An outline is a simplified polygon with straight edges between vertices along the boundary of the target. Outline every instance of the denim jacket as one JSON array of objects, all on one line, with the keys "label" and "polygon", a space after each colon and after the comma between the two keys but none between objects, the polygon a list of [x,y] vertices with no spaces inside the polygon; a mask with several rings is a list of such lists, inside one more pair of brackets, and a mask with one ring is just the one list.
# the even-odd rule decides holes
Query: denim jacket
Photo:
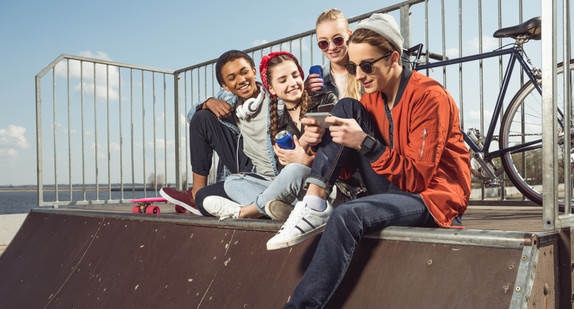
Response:
[{"label": "denim jacket", "polygon": [[339,95],[339,91],[331,74],[330,63],[331,62],[327,62],[327,63],[323,68],[323,82],[324,86],[322,90],[318,91],[320,93],[332,92],[338,99]]},{"label": "denim jacket", "polygon": [[[235,108],[240,99],[235,95],[233,93],[229,92],[222,88],[216,95],[214,98],[225,101]],[[271,137],[267,131],[267,152],[272,166],[273,172],[275,176],[279,174],[278,162],[275,157],[275,154],[273,149]],[[234,133],[240,138],[240,130],[236,124],[225,119],[218,118],[219,121],[230,129]],[[195,103],[194,107],[191,108],[187,115],[187,121],[190,122],[195,112],[200,109],[206,100]],[[261,84],[257,83],[258,86],[261,91],[265,91],[266,98],[262,105],[270,109],[269,104],[270,98],[271,96]],[[267,125],[269,128],[270,122],[270,113],[268,113]],[[278,105],[278,110],[282,110],[281,106],[284,104],[280,101]]]}]

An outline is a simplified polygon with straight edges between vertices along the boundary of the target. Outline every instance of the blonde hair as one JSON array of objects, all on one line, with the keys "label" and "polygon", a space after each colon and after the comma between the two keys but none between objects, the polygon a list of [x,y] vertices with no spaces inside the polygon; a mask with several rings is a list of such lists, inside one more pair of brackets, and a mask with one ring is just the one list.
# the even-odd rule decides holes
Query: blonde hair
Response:
[{"label": "blonde hair", "polygon": [[334,8],[327,10],[320,14],[317,19],[316,24],[316,26],[326,21],[334,21],[340,19],[345,23],[347,29],[349,29],[349,25],[347,20],[346,18],[341,11],[335,8]]},{"label": "blonde hair", "polygon": [[[321,13],[318,17],[316,22],[316,26],[324,22],[329,21],[335,21],[339,20],[343,21],[345,25],[347,30],[350,30],[349,26],[348,21],[341,11],[335,8],[332,8]],[[355,77],[347,73],[347,83],[345,91],[348,97],[358,100],[362,97],[365,92],[363,86],[357,81]]]}]

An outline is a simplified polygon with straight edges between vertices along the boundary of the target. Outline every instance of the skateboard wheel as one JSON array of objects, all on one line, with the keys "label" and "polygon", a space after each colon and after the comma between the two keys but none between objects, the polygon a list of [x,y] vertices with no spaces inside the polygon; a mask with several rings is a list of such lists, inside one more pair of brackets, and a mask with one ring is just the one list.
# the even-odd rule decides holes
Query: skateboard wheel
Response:
[{"label": "skateboard wheel", "polygon": [[187,210],[183,207],[179,205],[176,205],[175,208],[176,212],[179,213],[185,213]]},{"label": "skateboard wheel", "polygon": [[159,214],[160,212],[160,210],[158,206],[150,206],[146,209],[146,213],[149,214]]},{"label": "skateboard wheel", "polygon": [[132,213],[141,213],[141,210],[139,206],[134,206],[132,209]]}]

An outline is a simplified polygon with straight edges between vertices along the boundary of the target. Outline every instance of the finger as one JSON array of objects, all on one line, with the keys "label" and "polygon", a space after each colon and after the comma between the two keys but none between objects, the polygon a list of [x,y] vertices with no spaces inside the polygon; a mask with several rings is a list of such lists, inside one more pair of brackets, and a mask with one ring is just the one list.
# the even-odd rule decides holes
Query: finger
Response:
[{"label": "finger", "polygon": [[302,147],[299,141],[299,138],[298,137],[294,135],[293,137],[294,145],[295,143],[295,148],[300,148]]},{"label": "finger", "polygon": [[325,118],[325,122],[330,123],[336,125],[340,125],[344,123],[344,120],[341,118],[331,115],[329,115],[329,116]]}]

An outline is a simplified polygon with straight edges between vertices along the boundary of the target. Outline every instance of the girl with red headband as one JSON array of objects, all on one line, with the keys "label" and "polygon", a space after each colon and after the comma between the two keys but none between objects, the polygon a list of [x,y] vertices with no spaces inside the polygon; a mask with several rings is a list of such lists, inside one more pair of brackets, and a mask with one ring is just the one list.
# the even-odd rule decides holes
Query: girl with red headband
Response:
[{"label": "girl with red headband", "polygon": [[[274,180],[255,174],[235,174],[228,177],[224,184],[225,193],[229,198],[215,195],[209,196],[204,199],[202,207],[209,213],[221,219],[230,218],[257,218],[265,215],[267,204],[275,200],[279,200],[289,204],[293,203],[304,195],[303,188],[304,181],[308,176],[314,157],[309,152],[309,146],[300,120],[307,112],[315,111],[320,104],[334,104],[337,99],[333,96],[325,96],[312,99],[305,90],[303,81],[304,73],[297,60],[293,55],[287,52],[273,52],[263,58],[260,65],[260,71],[262,84],[271,96],[270,103],[270,124],[268,133],[275,144],[273,148],[280,164],[284,166],[278,176]],[[284,130],[288,131],[293,137],[295,149],[282,149],[275,142],[275,137],[277,133]],[[274,219],[285,218],[288,214],[278,214],[268,213],[270,217]],[[245,206],[235,201],[243,201],[247,198],[253,201]]]}]

